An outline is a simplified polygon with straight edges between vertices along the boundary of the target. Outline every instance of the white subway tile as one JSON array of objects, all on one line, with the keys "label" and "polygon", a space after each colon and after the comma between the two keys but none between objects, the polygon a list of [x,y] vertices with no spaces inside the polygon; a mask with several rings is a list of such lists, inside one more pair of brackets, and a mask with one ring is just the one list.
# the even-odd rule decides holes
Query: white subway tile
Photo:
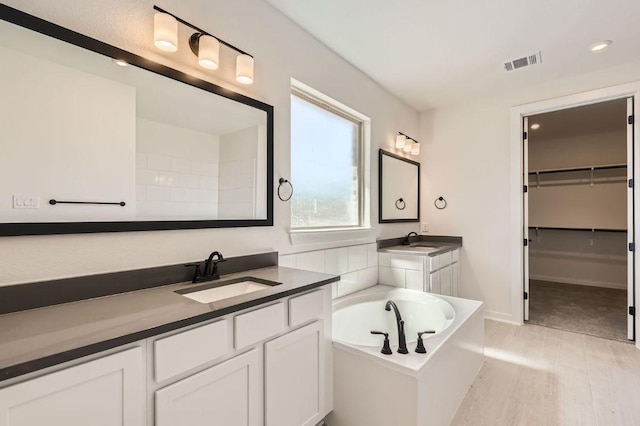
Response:
[{"label": "white subway tile", "polygon": [[361,288],[366,288],[374,286],[378,283],[378,266],[374,267],[369,267],[365,269],[358,271],[358,279],[363,287]]},{"label": "white subway tile", "polygon": [[158,171],[158,184],[164,186],[173,186],[171,187],[179,186],[180,180],[181,175],[177,173],[173,172],[165,171]]},{"label": "white subway tile", "polygon": [[341,275],[346,273],[349,271],[348,258],[348,249],[343,247],[334,249],[325,250],[325,272],[330,274]]},{"label": "white subway tile", "polygon": [[194,174],[202,176],[209,176],[213,175],[213,171],[212,164],[198,161],[192,161],[191,164],[191,173]]},{"label": "white subway tile", "polygon": [[147,199],[146,196],[146,186],[144,185],[136,185],[136,200],[139,201],[144,201]]},{"label": "white subway tile", "polygon": [[425,257],[420,255],[404,255],[392,254],[390,260],[390,264],[392,268],[400,268],[416,270],[423,271],[423,264]]},{"label": "white subway tile", "polygon": [[205,189],[212,189],[217,187],[217,179],[212,176],[200,176],[199,181],[199,187]]},{"label": "white subway tile", "polygon": [[157,171],[142,169],[138,169],[136,172],[136,183],[140,185],[156,185],[158,182],[158,176]]},{"label": "white subway tile", "polygon": [[362,289],[362,285],[358,279],[358,272],[351,272],[341,276],[341,279],[338,286],[338,297],[340,297],[353,293]]},{"label": "white subway tile", "polygon": [[187,197],[187,190],[183,188],[179,188],[174,187],[170,188],[170,200],[173,202],[182,202],[186,201]]},{"label": "white subway tile", "polygon": [[146,169],[147,167],[147,155],[142,153],[136,153],[136,168],[139,169]]},{"label": "white subway tile", "polygon": [[378,255],[378,266],[390,267],[391,266],[390,259],[390,253],[384,252],[379,252]]},{"label": "white subway tile", "polygon": [[190,161],[186,159],[176,158],[172,158],[171,161],[171,171],[181,173],[189,173],[191,168],[190,165]]},{"label": "white subway tile", "polygon": [[405,288],[405,270],[398,268],[393,268],[378,266],[378,282],[381,284],[398,287]]},{"label": "white subway tile", "polygon": [[414,270],[405,270],[406,284],[406,288],[415,290],[424,291],[423,278],[423,272]]},{"label": "white subway tile", "polygon": [[360,245],[356,246],[348,247],[348,262],[349,272],[353,272],[367,267],[367,249],[365,245]]},{"label": "white subway tile", "polygon": [[294,268],[296,267],[296,255],[292,254],[288,254],[290,255],[279,255],[278,264],[280,266]]},{"label": "white subway tile", "polygon": [[149,169],[161,171],[171,171],[172,160],[170,157],[154,154],[147,154],[147,166]]},{"label": "white subway tile", "polygon": [[373,243],[374,244],[367,244],[367,266],[369,267],[378,266],[378,261],[377,244]]},{"label": "white subway tile", "polygon": [[194,189],[199,188],[200,177],[199,175],[189,174],[180,174],[179,177],[180,181],[180,185],[179,186],[186,188],[190,188]]},{"label": "white subway tile", "polygon": [[325,272],[325,265],[324,252],[325,251],[321,250],[302,253],[296,254],[296,262],[297,268],[311,271],[320,272]]},{"label": "white subway tile", "polygon": [[168,201],[170,198],[170,188],[166,187],[156,186],[147,186],[147,199],[150,201]]}]

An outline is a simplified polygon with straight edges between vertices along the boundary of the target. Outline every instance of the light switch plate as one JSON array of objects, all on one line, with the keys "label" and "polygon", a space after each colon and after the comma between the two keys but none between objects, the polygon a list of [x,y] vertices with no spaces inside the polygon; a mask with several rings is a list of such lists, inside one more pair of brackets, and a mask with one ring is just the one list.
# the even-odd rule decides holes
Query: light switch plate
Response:
[{"label": "light switch plate", "polygon": [[430,232],[429,231],[429,224],[427,222],[423,222],[422,224],[421,222],[421,232],[424,233]]},{"label": "light switch plate", "polygon": [[40,209],[40,196],[18,195],[13,195],[13,209]]}]

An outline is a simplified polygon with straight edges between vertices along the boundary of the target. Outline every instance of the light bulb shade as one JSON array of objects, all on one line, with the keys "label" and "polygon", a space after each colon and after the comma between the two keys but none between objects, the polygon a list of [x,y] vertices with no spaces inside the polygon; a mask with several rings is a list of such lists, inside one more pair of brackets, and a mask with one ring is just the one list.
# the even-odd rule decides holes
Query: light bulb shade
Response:
[{"label": "light bulb shade", "polygon": [[405,142],[405,144],[403,148],[403,151],[408,153],[412,151],[413,145],[412,140],[407,138]]},{"label": "light bulb shade", "polygon": [[208,35],[202,35],[199,37],[198,50],[198,63],[205,68],[214,70],[219,67],[219,61],[220,43],[216,38]]},{"label": "light bulb shade", "polygon": [[166,13],[158,12],[154,14],[154,43],[157,48],[169,52],[175,52],[178,48],[178,24],[176,19],[172,16]]},{"label": "light bulb shade", "polygon": [[412,146],[411,153],[413,155],[419,155],[420,151],[420,145],[418,142],[414,142]]},{"label": "light bulb shade", "polygon": [[401,149],[404,148],[406,140],[406,138],[404,135],[398,134],[396,138],[395,146],[397,149]]},{"label": "light bulb shade", "polygon": [[252,84],[254,80],[254,58],[246,54],[242,54],[237,57],[236,64],[236,80],[243,84]]}]

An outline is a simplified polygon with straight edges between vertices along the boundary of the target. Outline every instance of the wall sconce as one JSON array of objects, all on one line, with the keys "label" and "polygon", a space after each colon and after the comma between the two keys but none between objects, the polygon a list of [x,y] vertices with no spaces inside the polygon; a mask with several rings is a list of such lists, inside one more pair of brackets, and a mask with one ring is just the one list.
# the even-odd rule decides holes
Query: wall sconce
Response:
[{"label": "wall sconce", "polygon": [[401,132],[398,132],[396,139],[396,144],[395,142],[396,149],[402,149],[403,151],[412,155],[419,155],[420,151],[420,145],[418,141],[412,138]]},{"label": "wall sconce", "polygon": [[226,42],[206,32],[186,21],[154,5],[153,9],[157,11],[154,15],[154,45],[161,50],[169,52],[174,52],[178,50],[178,22],[196,31],[189,39],[189,45],[193,53],[197,56],[199,65],[204,68],[214,70],[219,67],[219,57],[221,44],[239,53],[236,60],[236,81],[243,84],[252,84],[254,80],[254,60],[253,56]]}]

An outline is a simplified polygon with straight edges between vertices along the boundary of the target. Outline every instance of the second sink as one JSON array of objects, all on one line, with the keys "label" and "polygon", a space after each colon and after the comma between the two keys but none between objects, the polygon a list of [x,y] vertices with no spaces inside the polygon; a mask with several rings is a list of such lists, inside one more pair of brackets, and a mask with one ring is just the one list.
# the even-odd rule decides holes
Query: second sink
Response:
[{"label": "second sink", "polygon": [[234,279],[218,282],[196,288],[189,289],[177,290],[176,293],[193,300],[202,303],[210,303],[246,294],[248,294],[282,284],[280,283],[252,277],[242,277]]}]

